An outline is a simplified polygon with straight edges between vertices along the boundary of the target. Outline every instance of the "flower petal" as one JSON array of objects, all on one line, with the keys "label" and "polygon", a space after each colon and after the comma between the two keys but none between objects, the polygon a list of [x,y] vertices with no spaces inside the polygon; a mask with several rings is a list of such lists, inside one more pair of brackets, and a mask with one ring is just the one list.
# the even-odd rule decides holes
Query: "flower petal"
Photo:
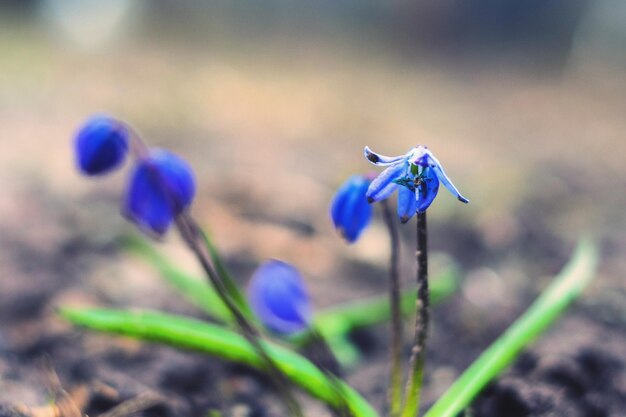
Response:
[{"label": "flower petal", "polygon": [[310,325],[312,318],[312,311],[310,299],[305,287],[304,282],[298,270],[291,265],[277,260],[270,260],[261,265],[254,273],[248,288],[248,297],[252,308],[256,316],[268,329],[281,334],[291,334],[306,329]]},{"label": "flower petal", "polygon": [[168,151],[157,149],[152,151],[147,158],[139,160],[132,173],[124,204],[124,214],[144,231],[161,236],[166,232],[176,216],[191,204],[195,191],[195,186],[192,172],[190,167],[183,159]]},{"label": "flower petal", "polygon": [[124,206],[124,214],[132,221],[137,224],[139,228],[147,232],[161,236],[166,232],[173,220],[173,212],[163,189],[163,188],[155,184],[155,168],[144,163],[140,163],[134,168],[126,195]]},{"label": "flower petal", "polygon": [[364,154],[367,160],[375,165],[380,166],[388,166],[399,162],[406,158],[406,155],[403,155],[392,157],[381,155],[374,152],[367,146],[364,149]]},{"label": "flower petal", "polygon": [[186,161],[177,155],[169,151],[162,149],[153,149],[150,154],[150,158],[157,167],[162,177],[163,185],[168,191],[172,206],[176,215],[180,213],[184,208],[188,207],[191,203],[195,194],[195,182],[192,169]]},{"label": "flower petal", "polygon": [[368,189],[366,195],[369,202],[375,202],[383,200],[389,197],[389,196],[400,186],[393,181],[400,178],[405,174],[408,163],[403,161],[401,161],[393,165],[392,165],[387,168],[373,180]]},{"label": "flower petal", "polygon": [[422,145],[418,145],[418,146],[412,149],[409,154],[407,158],[409,163],[416,166],[425,167],[433,165],[435,163],[434,158],[432,154],[427,147]]},{"label": "flower petal", "polygon": [[461,194],[458,190],[453,184],[445,172],[440,162],[431,154],[430,157],[433,162],[432,168],[434,171],[437,177],[450,192],[457,197],[458,200],[464,203],[469,203],[469,200],[463,196]]},{"label": "flower petal", "polygon": [[417,212],[422,213],[432,204],[438,192],[439,186],[439,181],[432,168],[430,167],[424,169],[422,183],[418,188],[418,192],[416,194]]},{"label": "flower petal", "polygon": [[331,217],[336,228],[348,243],[352,243],[356,241],[360,235],[370,222],[372,215],[372,208],[365,195],[371,181],[361,175],[356,175],[349,178],[339,189],[335,195],[331,204]]},{"label": "flower petal", "polygon": [[415,192],[406,187],[402,186],[398,190],[398,199],[397,212],[400,219],[402,223],[408,222],[417,211],[417,200],[415,194]]},{"label": "flower petal", "polygon": [[105,174],[120,166],[123,161],[128,149],[128,141],[129,133],[127,128],[120,121],[105,115],[95,115],[88,119],[81,127],[76,135],[75,142],[75,150],[77,166],[82,173],[92,176]]}]

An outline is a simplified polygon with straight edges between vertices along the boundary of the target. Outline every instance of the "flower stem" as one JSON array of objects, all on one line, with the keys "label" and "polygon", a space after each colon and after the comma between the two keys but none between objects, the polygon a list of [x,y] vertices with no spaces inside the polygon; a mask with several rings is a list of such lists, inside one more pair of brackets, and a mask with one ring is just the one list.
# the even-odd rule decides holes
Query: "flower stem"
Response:
[{"label": "flower stem", "polygon": [[[274,361],[261,345],[259,333],[246,316],[249,312],[243,298],[233,282],[229,278],[221,262],[216,262],[217,270],[213,265],[217,256],[216,250],[210,243],[203,231],[192,217],[188,211],[184,211],[175,217],[176,226],[181,236],[198,260],[218,295],[231,315],[246,340],[250,343],[264,363],[268,372],[291,415],[298,417],[303,417],[303,412],[292,391],[288,381]],[[126,128],[131,132],[130,143],[131,152],[137,160],[147,157],[149,150],[136,130],[126,123]],[[165,186],[158,172],[155,172],[156,179],[163,187],[170,204],[172,213],[177,213],[176,201],[171,195],[171,191]]]},{"label": "flower stem", "polygon": [[402,328],[400,294],[399,265],[399,236],[397,226],[391,209],[387,201],[383,200],[381,203],[383,210],[383,215],[385,223],[389,233],[391,250],[389,273],[389,295],[391,314],[391,364],[389,396],[390,414],[392,417],[396,417],[400,415],[402,404]]},{"label": "flower stem", "polygon": [[417,267],[417,299],[416,303],[417,311],[415,330],[415,335],[410,360],[410,372],[405,390],[405,404],[402,413],[402,417],[414,417],[418,415],[424,365],[425,345],[429,322],[429,299],[428,276],[427,232],[426,212],[417,212],[417,249],[416,253]]},{"label": "flower stem", "polygon": [[258,332],[245,316],[231,297],[228,290],[210,261],[210,249],[206,247],[204,236],[200,228],[188,212],[183,212],[176,219],[176,225],[182,237],[192,251],[196,256],[214,288],[235,320],[238,327],[244,337],[253,347],[264,363],[266,368],[285,404],[293,416],[302,417],[303,413],[300,406],[295,397],[287,380],[277,365],[260,343],[260,336]]},{"label": "flower stem", "polygon": [[336,406],[334,407],[335,415],[342,417],[351,417],[350,408],[344,388],[341,384],[341,367],[338,361],[323,335],[319,331],[313,324],[310,329],[308,335],[309,343],[307,344],[308,358],[314,364],[322,371],[327,378],[331,386],[333,391],[337,397]]}]

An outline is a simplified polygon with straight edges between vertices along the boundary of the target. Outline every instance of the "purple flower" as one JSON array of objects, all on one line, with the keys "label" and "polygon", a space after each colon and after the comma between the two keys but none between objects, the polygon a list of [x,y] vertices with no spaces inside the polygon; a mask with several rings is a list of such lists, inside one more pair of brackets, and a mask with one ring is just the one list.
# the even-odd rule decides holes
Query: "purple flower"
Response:
[{"label": "purple flower", "polygon": [[160,149],[152,149],[147,156],[138,160],[131,175],[124,203],[124,214],[144,231],[160,236],[164,234],[177,216],[191,205],[195,192],[195,184],[192,171],[188,163],[178,156],[166,150]]},{"label": "purple flower", "polygon": [[447,176],[441,164],[425,146],[420,145],[411,149],[405,155],[390,157],[378,154],[365,147],[364,152],[366,158],[375,165],[388,167],[373,180],[367,191],[367,198],[370,203],[386,199],[398,188],[398,215],[403,223],[407,222],[416,212],[424,212],[430,205],[438,193],[440,181],[460,202],[469,203],[468,199],[463,197]]},{"label": "purple flower", "polygon": [[269,260],[262,264],[254,273],[248,286],[248,296],[252,310],[263,325],[270,330],[279,334],[287,335],[302,331],[309,327],[312,319],[312,311],[310,299],[301,276],[297,269],[291,265],[277,260]]},{"label": "purple flower", "polygon": [[77,133],[75,139],[75,152],[78,169],[83,173],[90,176],[101,175],[109,172],[120,166],[123,161],[128,149],[129,131],[123,123],[115,119],[105,115],[95,115],[88,119],[81,127]]},{"label": "purple flower", "polygon": [[335,227],[344,239],[349,243],[354,243],[368,225],[372,217],[372,208],[367,199],[366,194],[368,188],[372,180],[362,175],[354,175],[347,180],[337,191],[331,203],[331,217]]}]

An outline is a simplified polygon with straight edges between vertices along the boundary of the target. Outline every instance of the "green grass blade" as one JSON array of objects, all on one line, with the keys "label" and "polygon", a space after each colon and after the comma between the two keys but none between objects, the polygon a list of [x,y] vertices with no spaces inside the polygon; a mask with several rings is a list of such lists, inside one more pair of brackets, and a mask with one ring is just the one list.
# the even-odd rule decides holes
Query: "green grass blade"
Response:
[{"label": "green grass blade", "polygon": [[[348,303],[320,312],[314,319],[315,326],[326,338],[346,333],[346,329],[351,330],[383,323],[390,319],[390,311],[389,300],[387,296],[379,296]],[[431,287],[431,299],[433,303],[439,302],[454,292],[458,288],[459,274],[458,268],[451,264],[432,280]],[[410,289],[401,294],[401,311],[404,316],[414,314],[416,295],[416,289]]]},{"label": "green grass blade", "polygon": [[[315,315],[314,320],[315,328],[325,339],[342,366],[349,368],[357,363],[360,357],[359,352],[347,338],[350,332],[356,329],[379,324],[389,321],[390,313],[389,298],[385,295],[347,303],[321,312]],[[431,299],[433,303],[438,303],[456,291],[459,281],[459,268],[453,263],[449,263],[433,280],[431,284]],[[410,289],[401,294],[401,313],[405,316],[409,316],[415,313],[416,289]],[[292,340],[296,345],[307,339],[305,335],[301,335]]]},{"label": "green grass blade", "polygon": [[208,250],[216,271],[221,278],[229,294],[238,306],[243,314],[250,320],[255,320],[251,309],[246,298],[240,288],[227,269],[217,248],[211,239],[209,234],[205,230],[201,229],[203,240]]},{"label": "green grass blade", "polygon": [[144,239],[134,235],[130,235],[125,240],[125,247],[132,252],[142,257],[154,267],[166,281],[182,294],[188,301],[214,318],[229,323],[233,323],[234,319],[218,295],[206,281],[188,274],[173,264],[159,251],[150,243]]},{"label": "green grass blade", "polygon": [[[147,311],[129,311],[97,309],[62,308],[59,314],[75,324],[98,330],[166,344],[176,347],[198,351],[236,362],[263,369],[263,362],[254,349],[242,336],[228,329],[194,319]],[[298,354],[278,345],[268,342],[263,342],[269,354],[287,378],[313,396],[335,408],[343,407],[343,400],[337,395],[335,383],[339,383],[345,400],[354,417],[378,417],[376,411],[354,390],[342,381],[332,383],[322,371],[305,358]]]},{"label": "green grass blade", "polygon": [[[389,299],[386,295],[348,303],[317,313],[314,318],[316,329],[324,336],[333,352],[343,366],[350,367],[357,363],[360,357],[359,352],[347,338],[348,334],[355,329],[383,323],[390,319]],[[191,303],[219,321],[232,324],[233,320],[229,312],[214,290],[206,281],[186,273],[171,262],[149,242],[140,237],[130,236],[126,239],[126,247],[134,253],[142,257],[154,267],[170,285],[176,289]],[[431,301],[437,303],[457,290],[459,279],[459,271],[456,265],[451,262],[431,282]],[[404,316],[414,314],[415,289],[404,291],[401,297],[401,310]],[[302,344],[306,339],[306,334],[292,339],[295,344]]]},{"label": "green grass blade", "polygon": [[[174,287],[193,304],[213,317],[226,322],[232,321],[226,308],[215,292],[207,282],[203,280],[186,273],[172,263],[150,243],[144,239],[134,236],[128,236],[125,242],[128,249],[143,258],[155,267],[167,282]],[[388,296],[380,296],[344,304],[340,306],[319,312],[314,319],[316,327],[326,338],[331,338],[344,336],[353,329],[379,324],[389,320],[390,316]],[[453,293],[458,288],[459,274],[458,266],[450,262],[433,280],[431,287],[431,301],[436,303]],[[403,293],[401,299],[401,309],[404,315],[414,314],[415,289]],[[224,265],[219,261],[216,265]]]},{"label": "green grass blade", "polygon": [[487,384],[504,370],[518,355],[523,348],[531,342],[543,331],[550,326],[574,299],[578,297],[595,272],[598,260],[598,253],[597,246],[587,240],[581,240],[574,254],[568,263],[548,287],[522,316],[501,336],[460,376],[440,399],[428,411],[423,417],[454,417],[469,405],[470,403]]}]

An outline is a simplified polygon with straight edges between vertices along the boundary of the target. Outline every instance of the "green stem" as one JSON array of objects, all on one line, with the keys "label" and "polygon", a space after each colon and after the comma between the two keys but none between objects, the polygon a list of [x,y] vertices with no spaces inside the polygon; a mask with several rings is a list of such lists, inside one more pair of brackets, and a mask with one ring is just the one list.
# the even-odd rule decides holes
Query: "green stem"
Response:
[{"label": "green stem", "polygon": [[228,309],[241,333],[258,354],[265,364],[265,370],[271,378],[291,415],[297,417],[304,417],[300,404],[291,391],[291,387],[272,358],[266,351],[258,331],[252,322],[247,318],[229,292],[226,285],[211,263],[210,251],[206,245],[204,234],[189,212],[183,212],[176,217],[175,224],[181,236],[189,248],[193,252],[206,274],[209,281],[220,298]]},{"label": "green stem", "polygon": [[[347,334],[356,329],[375,325],[389,321],[391,316],[388,296],[377,296],[361,300],[349,302],[317,313],[314,318],[315,326],[327,341],[343,367],[354,365],[358,359],[359,353],[347,339]],[[235,325],[233,317],[215,291],[205,280],[191,275],[176,266],[148,241],[138,236],[132,235],[126,238],[124,244],[127,249],[142,257],[152,265],[168,283],[178,290],[186,299],[212,317],[222,322]],[[454,262],[448,261],[443,268],[431,282],[431,298],[433,303],[437,303],[457,291],[460,271]],[[405,317],[414,313],[416,289],[410,289],[400,293],[400,314]],[[302,335],[291,340],[298,345],[307,339]]]},{"label": "green stem", "polygon": [[[359,328],[367,327],[386,322],[390,319],[390,311],[389,300],[387,296],[377,296],[347,303],[327,309],[317,314],[314,320],[316,328],[323,333],[325,337],[342,335],[349,331]],[[431,299],[432,303],[438,303],[456,291],[458,287],[460,273],[456,265],[450,264],[433,279],[431,285]],[[415,314],[415,302],[417,294],[417,289],[413,288],[404,291],[401,295],[400,302],[401,312],[404,317]]]},{"label": "green stem", "polygon": [[211,286],[203,279],[192,276],[176,266],[167,259],[164,255],[145,239],[136,235],[130,235],[125,238],[124,244],[127,249],[147,260],[152,266],[158,270],[163,279],[164,279],[177,290],[192,304],[199,308],[212,317],[222,322],[234,324],[234,320],[224,303]]},{"label": "green stem", "polygon": [[221,257],[217,248],[207,233],[203,228],[197,227],[208,251],[216,271],[221,278],[227,291],[233,300],[238,306],[240,310],[249,320],[253,320],[254,316],[248,303],[246,298],[229,272]]},{"label": "green stem", "polygon": [[387,200],[383,200],[382,204],[384,220],[390,237],[390,244],[391,250],[389,272],[389,297],[391,321],[391,352],[390,359],[391,363],[389,397],[390,413],[392,417],[396,417],[400,415],[402,404],[402,323],[400,299],[399,256],[399,236],[394,216]]},{"label": "green stem", "polygon": [[[75,324],[98,330],[166,344],[176,347],[194,350],[261,369],[265,368],[266,364],[259,354],[241,335],[219,326],[193,319],[154,312],[134,312],[115,310],[62,308],[59,314]],[[341,385],[343,396],[338,396],[334,389],[335,385],[326,377],[322,371],[302,356],[283,347],[267,341],[261,341],[265,350],[287,378],[310,394],[336,409],[340,409],[345,400],[353,417],[378,417],[376,411],[354,390],[341,380],[334,382]]]},{"label": "green stem", "polygon": [[[141,236],[135,235],[130,235],[124,238],[124,244],[127,249],[143,257],[159,271],[163,278],[180,292],[194,305],[213,317],[224,322],[234,324],[234,318],[225,304],[212,287],[204,280],[190,275],[170,262],[164,255],[145,239]],[[254,317],[246,300],[238,286],[228,271],[215,245],[204,230],[200,230],[201,237],[206,247],[216,272],[224,283],[225,288],[244,316],[250,321],[255,321]]]},{"label": "green stem", "polygon": [[573,300],[577,298],[594,275],[598,260],[598,254],[597,247],[588,240],[581,240],[572,258],[550,285],[537,299],[524,314],[520,317],[486,350],[469,367],[431,408],[423,417],[454,417],[470,404],[483,388],[516,359],[522,349],[534,340],[537,336],[551,325]]}]

